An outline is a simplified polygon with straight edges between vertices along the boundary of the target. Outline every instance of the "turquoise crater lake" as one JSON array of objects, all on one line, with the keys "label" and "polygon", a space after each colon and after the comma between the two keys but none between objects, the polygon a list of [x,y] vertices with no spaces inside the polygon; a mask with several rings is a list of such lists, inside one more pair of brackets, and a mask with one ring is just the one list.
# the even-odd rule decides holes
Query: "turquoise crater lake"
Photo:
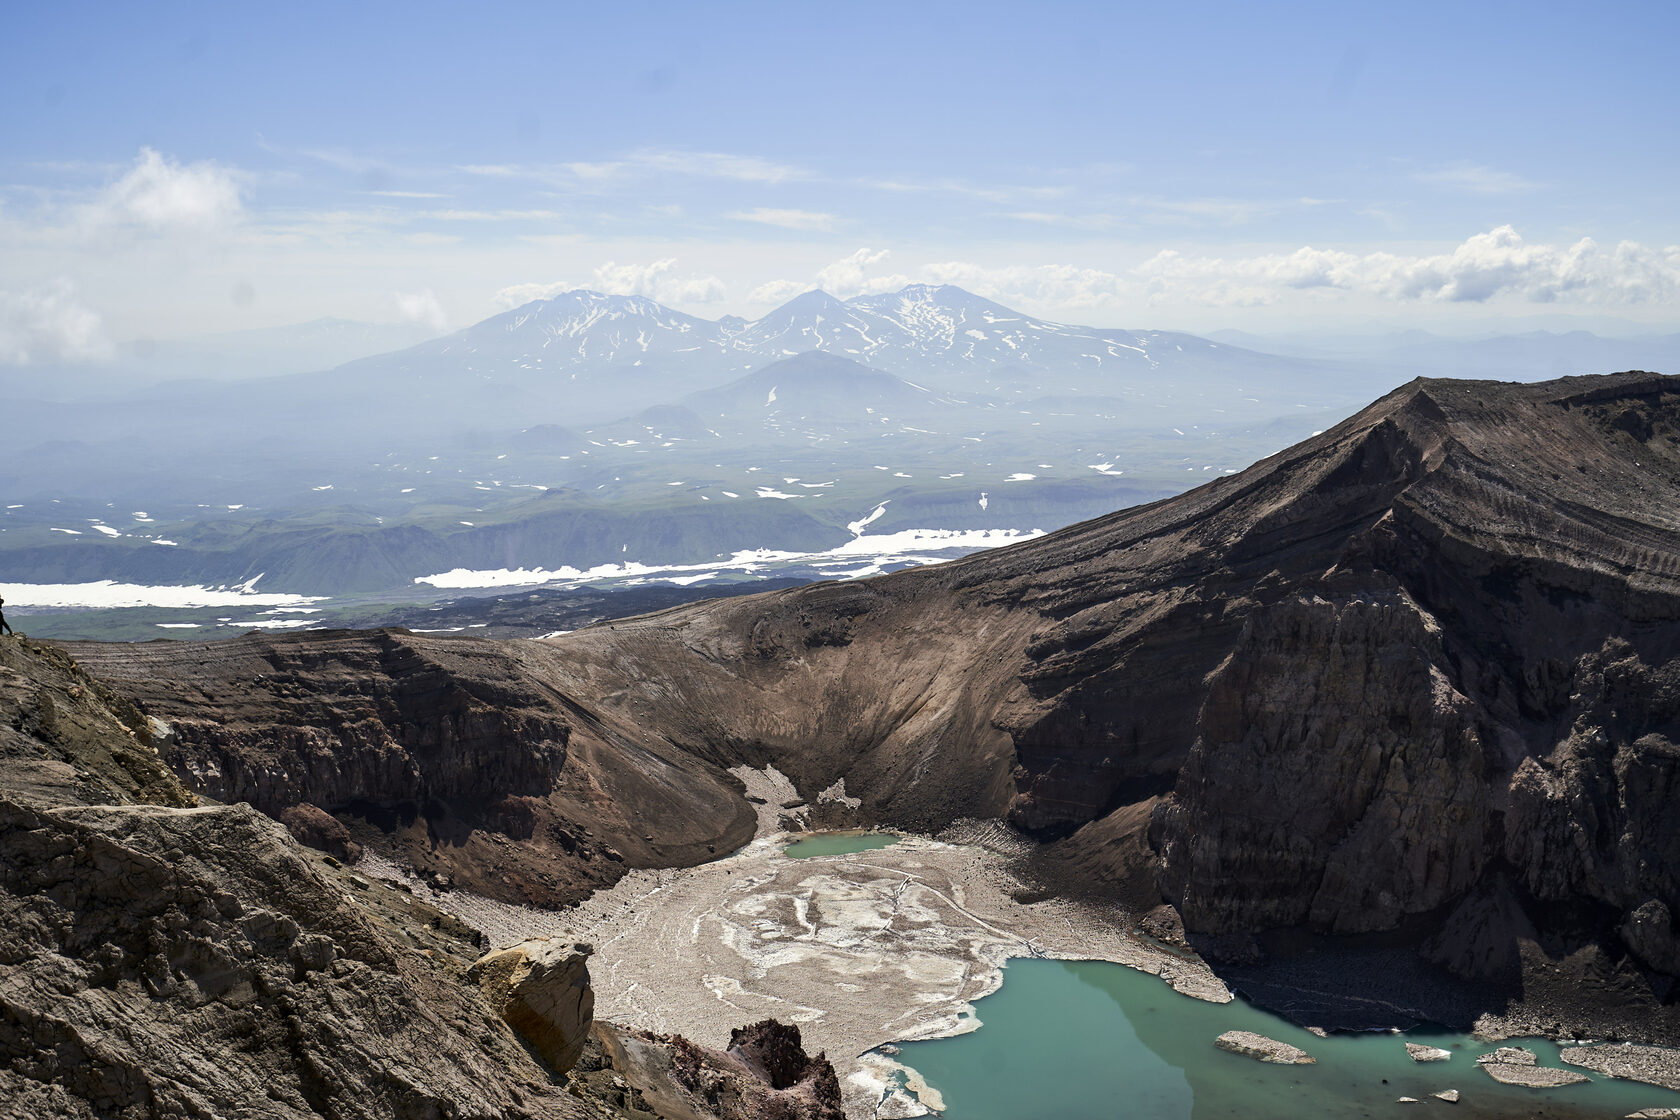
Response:
[{"label": "turquoise crater lake", "polygon": [[844,855],[885,848],[894,844],[899,839],[896,834],[880,832],[837,831],[833,832],[816,833],[787,845],[784,849],[785,855],[794,858]]},{"label": "turquoise crater lake", "polygon": [[[1288,1120],[1328,1117],[1417,1118],[1444,1107],[1458,1117],[1618,1117],[1643,1108],[1680,1106],[1680,1093],[1589,1073],[1592,1083],[1542,1090],[1503,1085],[1475,1066],[1476,1057],[1497,1047],[1466,1035],[1430,1032],[1343,1034],[1322,1038],[1240,1000],[1220,1006],[1179,995],[1153,975],[1108,962],[1018,959],[1007,964],[1002,989],[975,1004],[981,1028],[957,1037],[902,1043],[897,1060],[917,1071],[944,1099],[945,1120],[1114,1120],[1118,1118]],[[1248,1030],[1299,1047],[1317,1059],[1315,1066],[1272,1065],[1217,1049],[1213,1040],[1228,1030]],[[1407,1057],[1407,1040],[1451,1050],[1447,1061],[1419,1064]],[[1510,1040],[1537,1053],[1541,1065],[1560,1066],[1558,1045],[1542,1040]],[[1457,1106],[1431,1099],[1432,1092],[1459,1089]],[[1400,1096],[1416,1097],[1420,1104],[1395,1103]]]}]

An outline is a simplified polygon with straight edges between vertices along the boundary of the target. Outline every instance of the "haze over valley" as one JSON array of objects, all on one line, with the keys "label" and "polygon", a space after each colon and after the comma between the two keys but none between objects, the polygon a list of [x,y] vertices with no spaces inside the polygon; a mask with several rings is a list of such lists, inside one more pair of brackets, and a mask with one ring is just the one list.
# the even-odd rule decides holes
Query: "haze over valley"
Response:
[{"label": "haze over valley", "polygon": [[0,1120],[1303,1120],[1318,1117],[1680,1118],[1680,450],[1680,122],[1673,4],[1154,5],[964,3],[326,5],[10,6],[0,60]]}]

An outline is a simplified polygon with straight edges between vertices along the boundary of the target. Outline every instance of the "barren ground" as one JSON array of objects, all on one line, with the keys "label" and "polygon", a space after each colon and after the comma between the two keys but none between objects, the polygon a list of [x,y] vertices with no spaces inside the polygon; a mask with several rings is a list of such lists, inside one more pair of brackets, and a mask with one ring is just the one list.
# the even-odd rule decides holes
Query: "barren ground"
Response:
[{"label": "barren ground", "polygon": [[[874,1050],[886,1042],[960,1033],[973,1027],[971,1003],[1002,984],[1001,964],[1018,955],[1111,960],[1158,974],[1184,994],[1223,1003],[1232,997],[1200,960],[1177,957],[1131,935],[1125,914],[1057,900],[1023,904],[1011,896],[1021,885],[1006,870],[1014,840],[996,824],[954,827],[938,839],[910,836],[885,849],[844,856],[789,859],[781,851],[791,837],[778,828],[778,806],[795,799],[791,785],[776,771],[735,770],[763,805],[754,842],[723,860],[691,869],[636,872],[571,911],[542,913],[451,892],[436,900],[503,943],[531,936],[564,935],[594,944],[591,968],[598,1017],[622,1024],[684,1035],[705,1046],[725,1047],[731,1029],[769,1016],[799,1024],[808,1049],[827,1051],[841,1078],[850,1117],[911,1116],[923,1111],[913,1098],[892,1088],[898,1063]],[[374,856],[374,873],[396,871]]]}]

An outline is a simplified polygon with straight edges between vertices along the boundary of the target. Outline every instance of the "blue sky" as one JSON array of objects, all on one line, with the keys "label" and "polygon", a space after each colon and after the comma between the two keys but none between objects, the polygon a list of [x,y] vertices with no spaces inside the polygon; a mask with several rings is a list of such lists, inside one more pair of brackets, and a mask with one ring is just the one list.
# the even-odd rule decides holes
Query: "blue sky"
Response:
[{"label": "blue sky", "polygon": [[573,284],[644,293],[702,315],[755,314],[819,282],[844,297],[916,280],[950,281],[1058,319],[1137,327],[1286,329],[1606,320],[1680,327],[1680,216],[1677,212],[1680,5],[976,4],[8,5],[0,48],[0,362],[92,354],[113,341],[277,324],[325,315],[463,326],[515,300]]}]

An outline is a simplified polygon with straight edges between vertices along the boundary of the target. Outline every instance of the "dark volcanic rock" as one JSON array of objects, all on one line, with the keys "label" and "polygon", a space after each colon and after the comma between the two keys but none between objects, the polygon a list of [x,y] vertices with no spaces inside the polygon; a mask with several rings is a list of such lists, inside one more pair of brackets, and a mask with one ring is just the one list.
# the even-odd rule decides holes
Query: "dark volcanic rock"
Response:
[{"label": "dark volcanic rock", "polygon": [[[555,816],[528,821],[513,805],[496,809],[497,828],[533,831],[575,882],[596,881],[543,828],[612,843],[632,864],[702,858],[703,825],[745,806],[711,767],[775,763],[808,801],[842,777],[864,820],[934,829],[962,816],[1003,817],[1044,839],[1066,870],[1060,888],[1099,884],[1144,909],[1165,897],[1183,917],[1187,938],[1253,955],[1280,931],[1417,946],[1464,977],[1506,984],[1542,1028],[1570,1019],[1680,1038],[1680,1018],[1663,1003],[1676,976],[1673,917],[1680,900],[1680,382],[1648,373],[1542,383],[1415,381],[1309,441],[1180,497],[1117,513],[1020,545],[890,577],[686,606],[541,643],[425,642],[409,635],[291,636],[226,646],[74,647],[89,668],[166,720],[204,720],[161,748],[189,782],[278,807],[308,800],[337,812],[347,797],[442,798],[456,781],[487,802],[470,821],[506,796],[545,801]],[[455,861],[495,888],[495,850],[476,848]],[[297,692],[281,701],[252,677],[278,669]],[[683,843],[661,849],[641,837],[675,827]]]},{"label": "dark volcanic rock", "polygon": [[105,806],[39,811],[0,798],[0,957],[6,964],[0,999],[0,1099],[28,1102],[31,1117],[211,1116],[384,1118],[457,1115],[510,1118],[581,1115],[466,985],[439,964],[396,945],[296,850],[282,828],[247,806],[186,809]]},{"label": "dark volcanic rock", "polygon": [[[589,710],[547,683],[542,648],[530,642],[474,642],[379,631],[366,633],[324,632],[288,637],[253,635],[220,643],[78,644],[68,648],[169,731],[160,749],[184,784],[219,800],[244,801],[286,820],[301,841],[349,857],[352,844],[376,843],[431,876],[446,875],[457,886],[504,900],[550,906],[571,902],[617,879],[627,866],[665,866],[699,862],[715,850],[730,851],[750,838],[755,817],[734,781],[713,765],[640,733],[633,723]],[[361,821],[341,837],[335,824]]]},{"label": "dark volcanic rock", "polygon": [[282,810],[276,817],[300,844],[331,854],[353,864],[362,857],[362,849],[351,838],[345,825],[314,805],[304,803]]},{"label": "dark volcanic rock", "polygon": [[1193,747],[1179,776],[1174,800],[1162,806],[1163,888],[1176,901],[1188,929],[1220,933],[1303,926],[1342,934],[1392,929],[1408,916],[1428,913],[1462,895],[1479,878],[1490,855],[1483,844],[1490,798],[1475,706],[1452,686],[1440,668],[1439,629],[1404,592],[1383,595],[1295,598],[1253,610],[1228,660],[1210,677]]},{"label": "dark volcanic rock", "polygon": [[[798,1025],[780,1023],[773,1019],[767,1019],[732,1031],[728,1053],[745,1063],[774,1089],[786,1089],[808,1078],[819,1076],[815,1068],[827,1063],[822,1054],[813,1060],[805,1054]],[[831,1065],[826,1076],[832,1081],[834,1075]]]},{"label": "dark volcanic rock", "polygon": [[[336,860],[302,849],[281,826],[247,805],[194,807],[151,748],[145,719],[56,651],[0,638],[0,704],[9,718],[0,735],[0,1115],[45,1120],[231,1116],[278,1120],[331,1116],[354,1120],[465,1116],[517,1120],[587,1115],[581,1103],[560,1090],[464,978],[480,935],[406,894],[351,875]],[[151,794],[166,804],[131,804],[137,794]]]},{"label": "dark volcanic rock", "polygon": [[811,1058],[803,1049],[798,1028],[770,1019],[732,1031],[732,1042],[726,1053],[699,1046],[680,1035],[662,1035],[597,1023],[594,1032],[596,1055],[586,1055],[578,1070],[587,1097],[603,1099],[635,1116],[638,1109],[608,1095],[600,1077],[590,1075],[602,1067],[616,1072],[633,1090],[634,1102],[649,1114],[693,1120],[844,1120],[839,1081],[832,1065],[823,1053]]},{"label": "dark volcanic rock", "polygon": [[[1049,840],[1089,877],[1158,884],[1193,936],[1241,937],[1277,929],[1402,938],[1473,978],[1505,982],[1549,959],[1566,973],[1625,976],[1623,958],[1663,975],[1674,933],[1652,902],[1679,906],[1680,614],[1680,384],[1658,375],[1628,374],[1531,385],[1417,381],[1303,445],[1184,496],[1097,520],[1037,541],[923,571],[679,610],[555,641],[554,672],[708,756],[775,762],[809,795],[840,777],[877,820],[935,827],[958,815],[1001,815]],[[1646,1030],[1672,1032],[1659,981],[1641,996]]]}]

